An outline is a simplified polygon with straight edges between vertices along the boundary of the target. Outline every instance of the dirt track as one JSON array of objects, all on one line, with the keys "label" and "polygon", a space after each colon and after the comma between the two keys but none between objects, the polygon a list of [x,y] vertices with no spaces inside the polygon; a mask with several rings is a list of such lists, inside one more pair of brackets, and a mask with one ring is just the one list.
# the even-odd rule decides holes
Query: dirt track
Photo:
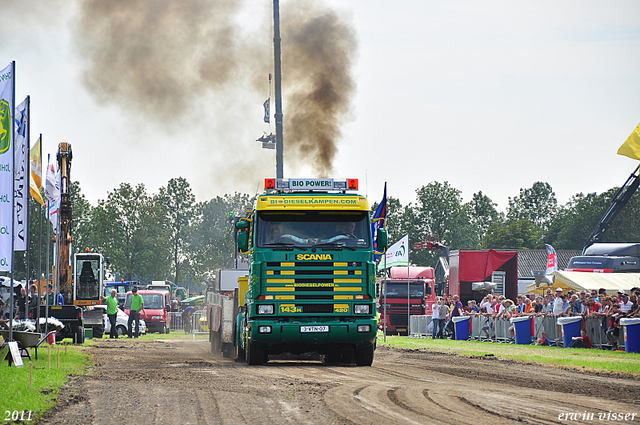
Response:
[{"label": "dirt track", "polygon": [[594,419],[583,423],[606,423],[598,420],[598,413],[636,413],[633,423],[640,423],[640,382],[631,379],[591,375],[587,373],[498,360],[492,357],[472,358],[419,351],[378,347],[372,368],[346,365],[325,365],[318,361],[270,361],[266,366],[250,366],[211,355],[207,340],[160,340],[150,342],[106,339],[96,341],[96,347],[89,349],[97,365],[94,375],[73,378],[62,394],[60,407],[40,423],[53,424],[273,424],[288,423],[331,424],[435,424],[582,423],[578,421],[558,421],[561,413],[594,413]]}]

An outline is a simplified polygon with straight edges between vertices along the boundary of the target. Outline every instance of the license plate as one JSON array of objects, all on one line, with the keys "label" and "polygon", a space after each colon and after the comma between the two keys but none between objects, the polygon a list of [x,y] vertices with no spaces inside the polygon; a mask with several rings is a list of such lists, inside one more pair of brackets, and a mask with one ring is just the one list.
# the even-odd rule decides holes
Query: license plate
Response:
[{"label": "license plate", "polygon": [[327,325],[323,326],[301,326],[300,331],[302,333],[308,333],[325,332],[329,332],[329,327],[330,326]]}]

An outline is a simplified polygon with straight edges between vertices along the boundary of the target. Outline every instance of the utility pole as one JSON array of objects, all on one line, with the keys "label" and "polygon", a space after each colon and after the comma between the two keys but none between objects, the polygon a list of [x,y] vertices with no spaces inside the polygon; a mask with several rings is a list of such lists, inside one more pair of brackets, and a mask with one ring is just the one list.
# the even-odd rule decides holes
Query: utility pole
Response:
[{"label": "utility pole", "polygon": [[279,5],[279,0],[274,0],[273,12],[274,16],[274,60],[275,82],[275,111],[276,141],[276,177],[280,179],[283,178],[283,120],[282,105],[281,82],[281,47],[280,28]]}]

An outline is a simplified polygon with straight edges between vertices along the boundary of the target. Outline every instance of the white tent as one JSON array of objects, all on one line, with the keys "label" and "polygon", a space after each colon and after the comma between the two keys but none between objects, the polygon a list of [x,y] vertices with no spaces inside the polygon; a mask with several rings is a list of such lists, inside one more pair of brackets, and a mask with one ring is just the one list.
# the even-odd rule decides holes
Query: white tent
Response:
[{"label": "white tent", "polygon": [[[552,287],[555,288],[559,287],[563,288],[565,293],[571,288],[575,292],[583,290],[589,291],[603,288],[607,290],[608,295],[616,295],[619,289],[628,292],[633,288],[640,288],[640,273],[598,273],[586,272],[554,271],[555,281]],[[550,286],[546,284],[541,284],[537,287],[535,283],[526,287],[527,293],[535,293],[542,294]]]}]

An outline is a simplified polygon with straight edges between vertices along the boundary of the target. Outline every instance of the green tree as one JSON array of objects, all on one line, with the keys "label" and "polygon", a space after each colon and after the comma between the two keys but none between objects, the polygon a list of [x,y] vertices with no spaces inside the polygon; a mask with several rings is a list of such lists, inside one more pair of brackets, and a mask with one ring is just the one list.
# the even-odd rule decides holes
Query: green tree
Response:
[{"label": "green tree", "polygon": [[235,193],[217,197],[196,205],[194,218],[189,235],[188,251],[190,268],[189,277],[197,281],[210,281],[215,274],[216,269],[233,267],[234,251],[234,225],[228,214],[237,217],[246,216],[246,208],[251,206],[253,198],[246,194]]},{"label": "green tree", "polygon": [[158,199],[160,203],[164,206],[167,218],[169,238],[171,246],[172,269],[174,276],[174,282],[177,284],[183,283],[180,276],[181,267],[187,258],[185,255],[185,239],[189,232],[189,227],[194,215],[195,199],[190,186],[184,177],[170,179],[166,187],[161,187],[159,192]]},{"label": "green tree", "polygon": [[540,249],[542,246],[542,229],[528,219],[523,219],[507,224],[501,224],[495,223],[491,225],[482,241],[482,248],[487,249]]},{"label": "green tree", "polygon": [[552,188],[548,183],[537,182],[529,189],[520,189],[520,194],[513,198],[509,197],[508,201],[507,220],[511,222],[527,219],[546,231],[558,210],[558,205],[557,200]]},{"label": "green tree", "polygon": [[90,246],[95,248],[111,259],[110,270],[115,273],[117,278],[147,282],[168,273],[169,255],[168,236],[164,208],[155,198],[148,194],[144,185],[140,184],[135,187],[123,182],[117,189],[108,193],[107,200],[100,200],[97,207],[92,210]]},{"label": "green tree", "polygon": [[[450,186],[448,182],[441,183],[433,182],[416,190],[417,198],[415,206],[410,204],[407,208],[408,228],[410,235],[410,248],[416,242],[427,240],[432,235],[437,235],[442,243],[451,249],[464,249],[475,248],[479,240],[479,229],[471,224],[471,209],[463,203],[460,191]],[[410,261],[415,264],[434,266],[438,258],[442,253],[423,250],[410,250]]]},{"label": "green tree", "polygon": [[471,224],[476,227],[478,240],[476,246],[479,247],[482,239],[492,224],[500,224],[504,222],[504,214],[498,212],[496,208],[498,206],[487,196],[480,191],[473,195],[472,200],[467,205],[470,212]]}]

